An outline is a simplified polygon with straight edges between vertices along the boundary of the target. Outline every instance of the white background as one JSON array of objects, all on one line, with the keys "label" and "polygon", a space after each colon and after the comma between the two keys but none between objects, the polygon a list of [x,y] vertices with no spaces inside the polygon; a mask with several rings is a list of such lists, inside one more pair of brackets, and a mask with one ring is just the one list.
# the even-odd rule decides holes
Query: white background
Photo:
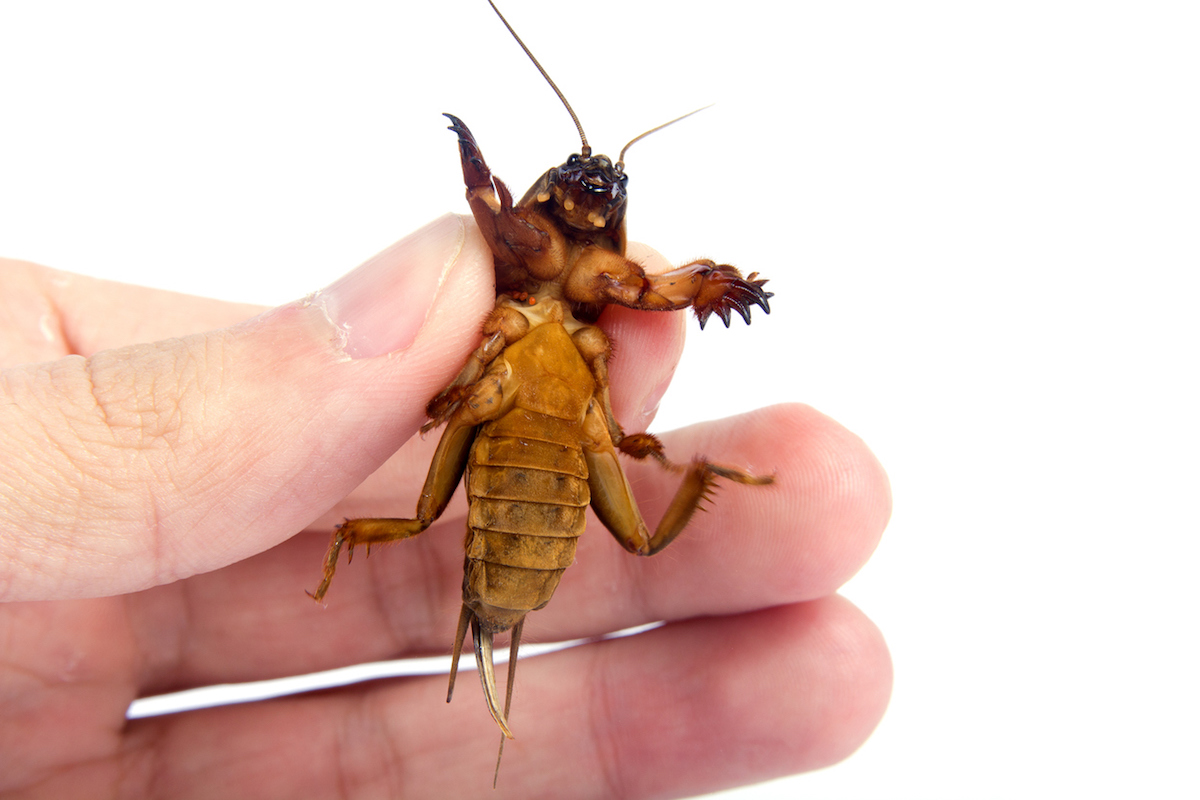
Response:
[{"label": "white background", "polygon": [[[895,698],[878,732],[854,757],[831,769],[722,795],[729,798],[1170,797],[1195,792],[1197,736],[1197,413],[1197,268],[1200,264],[1200,29],[1191,2],[774,2],[570,4],[506,0],[503,9],[573,102],[598,150],[612,154],[635,133],[711,101],[717,106],[632,148],[630,232],[677,262],[705,254],[769,276],[773,315],[695,335],[656,425],[660,429],[789,399],[811,403],[863,435],[891,472],[896,515],[873,561],[845,589],[882,627],[895,656]],[[448,210],[465,212],[456,144],[439,112],[452,111],[471,125],[492,168],[518,192],[578,146],[569,118],[482,0],[454,0],[413,8],[401,2],[40,2],[0,4],[0,252],[73,271],[237,300],[277,304],[319,288],[409,231]]]}]

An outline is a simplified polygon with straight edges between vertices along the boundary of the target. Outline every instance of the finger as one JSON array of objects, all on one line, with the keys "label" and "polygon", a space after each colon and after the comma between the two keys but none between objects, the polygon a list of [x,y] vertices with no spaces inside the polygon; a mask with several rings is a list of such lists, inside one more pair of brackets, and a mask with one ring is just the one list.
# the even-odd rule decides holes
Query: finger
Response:
[{"label": "finger", "polygon": [[[644,431],[650,427],[662,396],[668,387],[683,350],[686,315],[673,313],[652,314],[619,307],[609,307],[598,321],[612,342],[615,351],[610,367],[614,410],[625,429],[630,432]],[[347,518],[406,516],[415,508],[417,493],[424,480],[438,442],[440,431],[411,438],[380,468],[333,508],[309,525],[323,535]],[[650,272],[662,272],[671,268],[671,264],[650,247],[630,242],[629,255]],[[457,524],[465,512],[465,501],[461,492],[444,515],[441,525]]]},{"label": "finger", "polygon": [[[101,350],[207,331],[234,324],[263,312],[263,308],[82,276],[16,260],[0,259],[0,269],[4,270],[4,292],[0,294],[0,367],[54,360],[67,355],[92,355]],[[629,432],[647,429],[682,352],[684,315],[636,313],[624,308],[611,308],[601,322],[619,349],[611,369],[614,406]],[[435,437],[413,439],[342,504],[322,518],[322,527],[329,527],[345,517],[378,516],[394,512],[394,486],[420,485],[438,441]],[[671,265],[651,248],[630,241],[629,254],[651,272],[667,271]]]},{"label": "finger", "polygon": [[[632,637],[561,652],[521,662],[512,717],[516,739],[507,744],[495,797],[640,797],[689,795],[828,765],[851,753],[877,724],[890,694],[891,666],[880,634],[856,608],[838,597],[811,603],[771,609],[735,617],[693,620]],[[120,768],[135,793],[153,780],[156,793],[173,797],[248,796],[261,797],[332,796],[461,797],[490,792],[498,735],[475,686],[462,681],[451,705],[443,704],[444,677],[371,683],[331,693],[178,715],[133,723]]]},{"label": "finger", "polygon": [[[652,558],[629,558],[599,529],[579,545],[577,579],[560,586],[561,610],[550,604],[537,622],[548,638],[570,638],[583,629],[713,614],[731,614],[776,604],[798,602],[831,595],[864,565],[877,546],[891,514],[891,496],[886,472],[860,437],[810,407],[793,404],[774,406],[707,424],[690,426],[663,437],[669,454],[681,461],[696,455],[775,477],[769,486],[746,486],[719,481],[714,494],[671,547]],[[653,527],[663,516],[680,479],[649,462],[625,463],[645,520]]]},{"label": "finger", "polygon": [[477,322],[492,305],[491,257],[475,230],[448,216],[388,250],[310,300],[278,308],[233,327],[187,337],[6,370],[0,388],[0,536],[0,600],[93,596],[131,591],[214,569],[271,547],[303,527],[379,466],[422,423],[424,402],[451,379],[478,338]]},{"label": "finger", "polygon": [[[734,613],[828,595],[855,572],[875,548],[890,511],[886,476],[862,441],[825,416],[805,406],[782,406],[665,435],[669,451],[685,457],[696,450],[735,464],[742,457],[762,471],[775,471],[776,483],[769,487],[726,486],[671,547],[652,559],[632,557],[595,522],[580,540],[577,562],[566,573],[550,605],[527,618],[526,641],[552,641],[594,635],[650,621]],[[459,514],[413,539],[343,562],[322,609],[299,593],[316,585],[328,536],[303,536],[241,564],[133,598],[137,631],[147,657],[142,693],[220,682],[254,680],[406,655],[448,652],[461,602],[463,517]],[[626,461],[648,520],[653,525],[679,482],[676,475]],[[182,653],[170,643],[188,641]]]},{"label": "finger", "polygon": [[[615,414],[628,432],[640,432],[648,428],[678,363],[684,344],[685,315],[672,313],[654,314],[611,306],[601,316],[599,321],[613,345],[615,353],[610,366],[611,391]],[[407,516],[412,513],[439,439],[440,430],[412,438],[378,471],[356,488],[354,492],[310,526],[324,534],[346,518]],[[672,266],[657,253],[644,245],[629,243],[629,251],[649,271],[660,272]],[[461,492],[443,517],[442,524],[457,523],[466,508]]]},{"label": "finger", "polygon": [[[689,315],[680,313],[653,313],[616,306],[608,306],[598,322],[609,337],[613,348],[610,369],[614,413],[626,432],[643,432],[649,428],[682,354]],[[636,243],[630,243],[627,254],[652,274],[668,270],[672,267],[663,257],[650,247]]]},{"label": "finger", "polygon": [[0,269],[3,273],[3,291],[0,295],[0,368],[58,359],[71,354],[89,356],[101,350],[193,334],[233,325],[266,310],[257,306],[221,301],[87,277],[14,260],[0,259]]}]

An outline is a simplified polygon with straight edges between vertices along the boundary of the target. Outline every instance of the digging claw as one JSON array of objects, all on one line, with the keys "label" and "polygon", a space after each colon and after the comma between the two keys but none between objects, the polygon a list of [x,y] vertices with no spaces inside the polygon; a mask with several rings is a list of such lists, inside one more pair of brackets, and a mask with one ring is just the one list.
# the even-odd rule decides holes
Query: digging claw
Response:
[{"label": "digging claw", "polygon": [[758,279],[758,273],[752,273],[747,277],[742,277],[735,268],[727,265],[714,265],[704,279],[706,285],[697,297],[693,307],[701,328],[704,328],[711,314],[715,312],[727,328],[730,324],[731,311],[736,311],[748,325],[751,321],[750,307],[757,304],[765,313],[770,314],[769,299],[774,294],[763,289],[767,279]]},{"label": "digging claw", "polygon": [[471,132],[462,120],[451,114],[443,114],[453,123],[447,128],[458,135],[463,173],[466,186],[470,188],[486,187],[491,185],[491,173]]}]

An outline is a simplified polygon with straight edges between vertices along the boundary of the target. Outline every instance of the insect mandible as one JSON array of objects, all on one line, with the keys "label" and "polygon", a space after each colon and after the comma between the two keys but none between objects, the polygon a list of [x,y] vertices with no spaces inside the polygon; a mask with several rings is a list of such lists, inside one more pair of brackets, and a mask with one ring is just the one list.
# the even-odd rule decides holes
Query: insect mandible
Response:
[{"label": "insect mandible", "polygon": [[[493,3],[488,2],[564,104],[580,132],[581,151],[542,175],[516,204],[504,182],[492,175],[469,128],[458,118],[446,113],[458,138],[467,200],[494,257],[497,300],[482,329],[483,339],[453,382],[429,402],[424,432],[445,424],[413,519],[352,519],[337,527],[325,558],[323,578],[312,596],[320,602],[328,591],[342,549],[398,541],[421,534],[443,513],[465,472],[469,506],[462,606],[454,642],[447,700],[452,696],[459,657],[468,626],[488,708],[504,737],[513,738],[508,723],[518,650],[526,614],[546,606],[574,556],[588,505],[626,551],[645,556],[657,554],[681,533],[719,477],[746,485],[769,485],[773,479],[695,458],[686,467],[667,460],[660,440],[647,433],[625,434],[610,404],[608,366],[613,347],[594,322],[609,303],[652,312],[693,308],[702,328],[713,312],[728,326],[733,311],[749,323],[753,304],[769,314],[767,281],[710,260],[698,260],[662,274],[648,276],[638,264],[626,258],[624,154],[630,145],[671,122],[641,134],[623,148],[617,161],[592,153],[580,122],[561,92]],[[653,533],[643,520],[617,454],[652,460],[682,476],[682,483]],[[511,630],[505,704],[499,704],[492,655],[493,636]]]}]

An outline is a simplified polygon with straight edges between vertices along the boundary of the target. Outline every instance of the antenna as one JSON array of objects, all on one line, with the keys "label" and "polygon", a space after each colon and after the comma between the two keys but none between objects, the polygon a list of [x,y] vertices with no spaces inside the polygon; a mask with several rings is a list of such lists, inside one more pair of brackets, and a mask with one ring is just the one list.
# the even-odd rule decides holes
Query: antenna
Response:
[{"label": "antenna", "polygon": [[623,171],[624,165],[624,157],[626,152],[629,148],[633,144],[651,134],[693,115],[709,108],[714,104],[710,104],[694,110],[667,122],[663,123],[640,134],[628,142],[621,150],[615,166],[617,170]]},{"label": "antenna", "polygon": [[591,149],[579,119],[562,92],[496,6],[492,0],[488,0],[489,4],[513,37],[548,83],[563,104],[570,115],[577,129],[581,139],[581,156],[585,158],[590,157]]}]

